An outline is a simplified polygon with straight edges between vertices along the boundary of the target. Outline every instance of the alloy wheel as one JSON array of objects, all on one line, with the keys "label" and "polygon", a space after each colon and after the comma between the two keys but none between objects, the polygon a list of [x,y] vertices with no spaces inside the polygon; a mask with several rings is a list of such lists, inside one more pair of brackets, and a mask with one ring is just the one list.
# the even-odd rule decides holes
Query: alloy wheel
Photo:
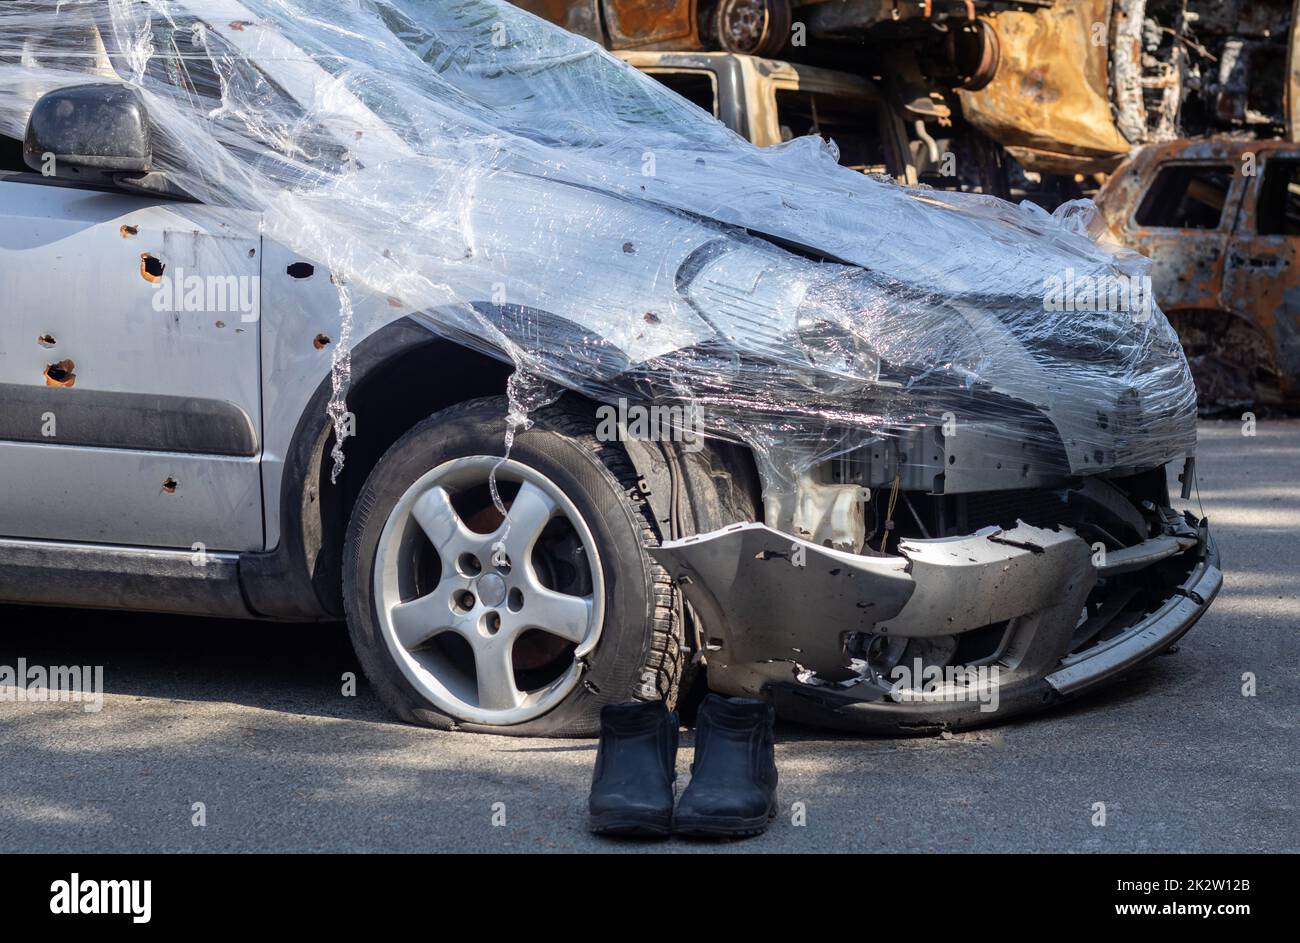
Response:
[{"label": "alloy wheel", "polygon": [[[382,531],[375,554],[374,589],[380,632],[406,678],[437,708],[465,722],[492,725],[518,724],[542,715],[560,703],[579,682],[583,658],[598,642],[604,611],[603,573],[595,542],[580,513],[556,483],[529,465],[481,454],[447,461],[423,475],[399,498]],[[492,478],[508,511],[503,519],[490,495]]]}]

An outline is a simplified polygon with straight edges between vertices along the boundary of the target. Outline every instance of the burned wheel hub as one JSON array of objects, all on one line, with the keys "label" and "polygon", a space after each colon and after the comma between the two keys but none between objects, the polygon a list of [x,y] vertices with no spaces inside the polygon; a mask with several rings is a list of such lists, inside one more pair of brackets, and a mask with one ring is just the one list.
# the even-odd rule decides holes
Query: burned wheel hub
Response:
[{"label": "burned wheel hub", "polygon": [[726,51],[739,54],[763,56],[774,55],[784,48],[789,41],[792,22],[791,0],[722,0],[717,9],[716,26],[720,46]]}]

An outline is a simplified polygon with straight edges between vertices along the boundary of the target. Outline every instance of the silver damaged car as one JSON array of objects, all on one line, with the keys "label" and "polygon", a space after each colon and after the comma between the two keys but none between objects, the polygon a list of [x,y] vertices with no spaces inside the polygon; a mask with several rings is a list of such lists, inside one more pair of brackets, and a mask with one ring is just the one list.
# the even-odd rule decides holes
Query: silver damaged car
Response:
[{"label": "silver damaged car", "polygon": [[1098,687],[1170,647],[1207,610],[1223,581],[1206,520],[1171,509],[1166,467],[1194,487],[1195,391],[1176,337],[1144,291],[1144,261],[1092,239],[1090,206],[1072,203],[1054,215],[988,198],[902,187],[837,165],[833,143],[810,137],[759,150],[689,103],[585,41],[497,0],[181,0],[171,3],[5,0],[0,12],[0,595],[10,602],[346,624],[367,678],[397,716],[427,726],[528,735],[590,736],[602,705],[636,699],[680,700],[690,686],[771,699],[785,718],[861,732],[927,731],[995,722]]}]

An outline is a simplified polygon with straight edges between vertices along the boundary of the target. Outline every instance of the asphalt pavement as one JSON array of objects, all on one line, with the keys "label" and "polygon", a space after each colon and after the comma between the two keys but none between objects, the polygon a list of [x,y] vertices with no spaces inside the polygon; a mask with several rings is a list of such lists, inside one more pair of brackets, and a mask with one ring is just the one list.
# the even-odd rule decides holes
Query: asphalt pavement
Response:
[{"label": "asphalt pavement", "polygon": [[[1235,420],[1202,423],[1198,494],[1219,543],[1227,579],[1219,601],[1173,653],[1156,659],[1119,684],[1059,712],[968,734],[892,740],[845,737],[786,725],[777,729],[781,814],[762,837],[720,845],[682,841],[635,843],[594,838],[585,831],[585,804],[596,744],[432,732],[393,721],[364,682],[341,626],[301,626],[0,606],[0,665],[103,665],[105,698],[98,713],[71,703],[0,703],[0,847],[14,851],[648,851],[1300,851],[1300,422],[1263,419],[1250,437]],[[687,781],[691,738],[679,754],[679,787]],[[355,696],[343,693],[348,672],[358,674]],[[1242,694],[1247,672],[1254,676],[1255,696]]]}]

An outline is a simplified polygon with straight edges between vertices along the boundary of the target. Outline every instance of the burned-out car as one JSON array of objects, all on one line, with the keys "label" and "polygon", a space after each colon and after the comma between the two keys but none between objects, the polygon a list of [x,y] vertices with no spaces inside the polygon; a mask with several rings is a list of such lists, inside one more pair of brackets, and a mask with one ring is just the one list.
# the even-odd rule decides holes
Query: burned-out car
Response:
[{"label": "burned-out car", "polygon": [[1129,283],[1145,263],[1093,241],[1085,204],[1050,215],[989,198],[910,189],[841,167],[834,144],[813,136],[762,149],[597,47],[496,0],[186,0],[165,4],[13,0],[0,5],[0,169],[1,417],[0,594],[5,600],[296,620],[346,619],[361,663],[381,697],[403,719],[438,726],[526,734],[589,735],[605,703],[678,696],[687,660],[703,660],[712,689],[772,698],[786,716],[853,729],[898,731],[989,722],[1090,689],[1167,648],[1203,614],[1222,582],[1206,521],[1170,509],[1165,465],[1194,474],[1195,392],[1177,339],[1159,309],[1113,301],[1083,305],[1060,285]]},{"label": "burned-out car", "polygon": [[618,57],[708,112],[738,134],[758,146],[767,147],[811,134],[835,140],[841,164],[863,172],[887,175],[903,183],[918,184],[918,162],[901,119],[876,83],[854,74],[744,55],[720,52],[636,51],[617,52]]},{"label": "burned-out car", "polygon": [[1294,50],[1300,31],[1294,0],[1060,0],[1047,4],[980,4],[979,22],[989,27],[993,53],[989,80],[979,88],[965,87],[959,93],[964,117],[1007,148],[1024,166],[1036,171],[1109,172],[1135,147],[1200,135],[1229,134],[1240,137],[1296,139],[1300,132]]},{"label": "burned-out car", "polygon": [[1300,133],[1300,86],[1293,66],[1299,29],[1293,0],[933,0],[911,3],[869,0],[515,0],[519,5],[617,51],[724,52],[777,58],[881,79],[906,122],[922,121],[913,143],[940,142],[940,153],[954,153],[963,176],[962,187],[1003,195],[1020,190],[1042,206],[1095,190],[1098,175],[1112,171],[1134,146],[1212,134],[1296,140]]},{"label": "burned-out car", "polygon": [[[835,138],[845,164],[888,173],[902,182],[1030,200],[1049,209],[1081,194],[1090,183],[1073,179],[1087,161],[1067,161],[1069,174],[1044,173],[1031,158],[1021,167],[983,128],[965,120],[961,108],[966,93],[985,89],[1002,62],[997,30],[985,13],[1014,5],[956,0],[905,5],[868,0],[832,3],[772,0],[515,0],[517,5],[599,43],[715,115],[736,132],[763,146],[806,133]],[[1054,110],[1024,102],[1038,134],[1054,134]],[[1052,71],[1077,72],[1079,55],[1055,62]],[[1091,113],[1072,121],[1067,137],[1098,117]],[[1019,142],[1017,126],[1007,138],[1011,145]],[[989,132],[1003,130],[994,120]]]},{"label": "burned-out car", "polygon": [[1154,294],[1181,337],[1196,379],[1205,412],[1265,406],[1294,408],[1300,401],[1300,164],[1300,143],[1211,137],[1143,147],[1111,176],[1096,202],[1120,241],[1151,258]]}]

